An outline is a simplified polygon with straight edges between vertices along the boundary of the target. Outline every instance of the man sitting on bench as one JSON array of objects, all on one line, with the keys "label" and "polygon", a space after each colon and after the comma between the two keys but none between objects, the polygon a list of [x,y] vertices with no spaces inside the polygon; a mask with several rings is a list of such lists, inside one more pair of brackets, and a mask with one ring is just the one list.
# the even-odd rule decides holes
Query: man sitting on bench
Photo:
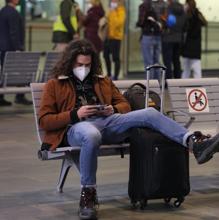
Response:
[{"label": "man sitting on bench", "polygon": [[61,145],[81,146],[80,157],[81,198],[80,199],[79,215],[81,219],[93,219],[97,216],[96,206],[98,202],[96,191],[96,177],[98,152],[100,144],[109,144],[118,143],[125,140],[129,135],[130,128],[137,127],[145,127],[152,128],[160,132],[172,140],[177,142],[188,148],[192,149],[196,159],[199,164],[204,163],[211,159],[219,147],[219,133],[212,138],[202,135],[200,132],[192,133],[182,126],[173,120],[165,116],[153,108],[131,111],[130,105],[108,77],[103,76],[99,58],[92,45],[87,40],[77,40],[69,43],[62,56],[55,66],[52,72],[54,79],[49,80],[45,86],[39,112],[39,125],[46,131],[44,140],[45,146],[49,146],[49,150],[54,150]]}]

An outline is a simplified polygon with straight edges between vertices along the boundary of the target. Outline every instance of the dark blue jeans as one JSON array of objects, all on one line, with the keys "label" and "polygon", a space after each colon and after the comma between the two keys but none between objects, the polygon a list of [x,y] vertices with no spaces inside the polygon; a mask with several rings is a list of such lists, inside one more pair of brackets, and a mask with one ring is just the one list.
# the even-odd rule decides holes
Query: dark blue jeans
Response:
[{"label": "dark blue jeans", "polygon": [[[141,41],[141,47],[144,63],[144,67],[146,68],[147,66],[159,63],[159,61],[161,53],[161,38],[162,37],[158,36],[143,35]],[[158,79],[159,81],[160,77],[159,70],[155,69],[154,68],[150,78],[153,79]]]}]

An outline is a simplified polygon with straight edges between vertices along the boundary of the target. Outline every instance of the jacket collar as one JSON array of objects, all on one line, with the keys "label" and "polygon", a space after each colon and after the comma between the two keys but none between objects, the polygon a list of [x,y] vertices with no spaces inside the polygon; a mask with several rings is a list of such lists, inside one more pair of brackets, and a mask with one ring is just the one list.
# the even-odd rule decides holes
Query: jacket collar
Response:
[{"label": "jacket collar", "polygon": [[[58,75],[58,80],[65,80],[71,78],[68,76],[64,75],[60,75],[59,77]],[[95,78],[99,78],[102,79],[106,77],[102,75],[101,75],[94,75]]]}]

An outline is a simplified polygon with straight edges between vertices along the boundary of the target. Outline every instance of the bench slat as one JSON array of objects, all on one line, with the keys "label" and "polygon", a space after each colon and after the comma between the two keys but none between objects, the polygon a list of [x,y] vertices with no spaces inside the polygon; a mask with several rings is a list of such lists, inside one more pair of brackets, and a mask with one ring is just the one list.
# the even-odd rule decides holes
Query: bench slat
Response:
[{"label": "bench slat", "polygon": [[[171,100],[171,104],[173,109],[175,110],[176,109],[188,109],[188,105],[187,101],[181,102],[184,100],[177,101],[175,101]],[[209,106],[209,108],[219,106],[219,101],[217,100],[209,100],[208,104]]]},{"label": "bench slat", "polygon": [[207,85],[205,86],[212,85],[210,86],[218,85],[218,82],[219,78],[202,78],[200,79],[167,79],[168,87],[168,88],[171,87],[184,87],[182,86],[186,87],[190,87],[197,86],[195,87],[202,86]]},{"label": "bench slat", "polygon": [[[173,100],[181,101],[185,101],[186,97],[186,93],[184,93],[178,94],[175,93],[171,94],[171,100],[175,101]],[[207,90],[207,94],[208,100],[213,100],[218,98],[219,96],[219,91],[217,92],[211,93],[213,92],[209,93]]]}]

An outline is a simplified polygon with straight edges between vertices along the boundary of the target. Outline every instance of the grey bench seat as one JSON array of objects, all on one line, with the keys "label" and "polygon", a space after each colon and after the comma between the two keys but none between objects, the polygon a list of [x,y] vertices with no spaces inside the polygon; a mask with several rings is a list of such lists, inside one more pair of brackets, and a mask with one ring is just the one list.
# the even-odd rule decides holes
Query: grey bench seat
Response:
[{"label": "grey bench seat", "polygon": [[[219,120],[219,78],[202,78],[200,79],[168,79],[167,81],[168,87],[168,91],[171,105],[171,109],[176,110],[181,110],[185,112],[189,113],[196,118],[190,127],[190,131],[201,130],[212,135],[216,134],[218,132]],[[206,98],[205,100],[204,93],[199,93],[201,98],[204,103],[206,101],[206,111],[197,108],[195,108],[194,112],[191,112],[191,103],[189,107],[189,99],[188,93],[188,89],[195,92],[204,89],[203,91],[206,91]],[[175,114],[175,120],[180,123],[185,123],[186,118],[180,115]]]},{"label": "grey bench seat", "polygon": [[24,93],[26,93],[30,92],[30,83],[35,82],[38,69],[41,52],[7,52],[5,56],[5,57],[2,70],[0,76],[1,81],[0,84],[0,94]]}]

